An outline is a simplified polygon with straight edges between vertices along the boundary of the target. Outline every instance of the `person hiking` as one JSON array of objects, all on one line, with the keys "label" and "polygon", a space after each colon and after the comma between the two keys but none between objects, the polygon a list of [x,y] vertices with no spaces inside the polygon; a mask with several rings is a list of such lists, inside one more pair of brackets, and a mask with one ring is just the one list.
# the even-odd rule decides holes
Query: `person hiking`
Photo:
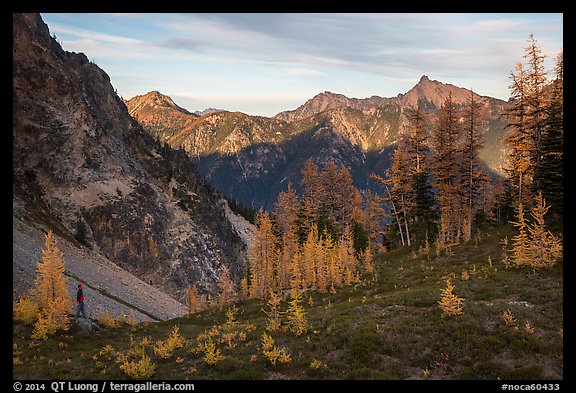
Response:
[{"label": "person hiking", "polygon": [[78,289],[76,295],[76,302],[77,306],[76,315],[76,319],[77,317],[78,319],[81,312],[83,318],[86,318],[85,314],[84,305],[84,301],[83,288],[82,284],[78,284]]}]

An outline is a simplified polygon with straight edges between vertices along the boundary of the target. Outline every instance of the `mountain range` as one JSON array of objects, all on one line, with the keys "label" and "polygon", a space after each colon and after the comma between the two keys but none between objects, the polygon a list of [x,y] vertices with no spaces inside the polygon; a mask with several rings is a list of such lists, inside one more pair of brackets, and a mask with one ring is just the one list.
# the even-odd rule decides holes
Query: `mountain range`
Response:
[{"label": "mountain range", "polygon": [[[424,74],[415,86],[405,93],[389,98],[376,96],[360,99],[329,92],[320,93],[293,110],[281,112],[272,117],[252,116],[239,112],[223,111],[196,116],[174,104],[172,99],[156,91],[125,101],[131,115],[154,137],[174,148],[181,148],[193,157],[198,170],[208,181],[225,194],[233,197],[249,207],[270,209],[280,191],[285,190],[290,181],[298,188],[301,170],[306,160],[311,159],[320,166],[331,160],[349,169],[359,189],[375,189],[376,185],[369,179],[372,171],[382,175],[387,169],[400,134],[407,125],[406,110],[419,105],[431,120],[449,95],[460,108],[470,99],[470,90],[430,79]],[[476,101],[481,104],[480,114],[485,144],[479,156],[495,174],[503,172],[503,146],[501,140],[504,130],[502,115],[508,107],[508,102],[474,93]]]}]

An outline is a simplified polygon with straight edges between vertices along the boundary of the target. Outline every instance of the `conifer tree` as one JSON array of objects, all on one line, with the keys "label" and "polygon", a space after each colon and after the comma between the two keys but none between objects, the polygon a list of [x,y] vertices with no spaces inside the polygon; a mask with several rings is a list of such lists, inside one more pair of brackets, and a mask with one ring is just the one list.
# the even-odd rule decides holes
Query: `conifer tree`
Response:
[{"label": "conifer tree", "polygon": [[221,306],[225,306],[237,300],[237,294],[235,288],[234,283],[231,278],[229,272],[227,268],[224,268],[221,274],[219,279],[219,283],[220,293],[218,299],[218,304]]},{"label": "conifer tree", "polygon": [[244,276],[240,281],[240,297],[242,301],[249,299],[250,295],[250,290],[248,280],[246,276]]},{"label": "conifer tree", "polygon": [[418,240],[422,241],[423,232],[425,239],[430,233],[430,237],[433,239],[437,231],[437,212],[435,208],[435,200],[431,182],[429,179],[429,173],[428,168],[419,172],[414,173],[412,177],[414,193],[414,209],[412,214],[416,222],[416,226],[418,234]]},{"label": "conifer tree", "polygon": [[[328,274],[326,262],[326,251],[324,247],[324,243],[321,237],[316,240],[314,247],[315,251],[314,254],[315,256],[314,261],[315,279],[316,277],[315,285],[315,289],[321,293],[326,293],[328,286]],[[325,228],[324,230],[324,234],[328,234]]]},{"label": "conifer tree", "polygon": [[429,152],[429,147],[428,143],[429,135],[427,123],[425,116],[419,106],[415,109],[406,109],[406,115],[409,122],[409,127],[405,134],[405,139],[411,151],[411,166],[416,173],[426,171],[427,163]]},{"label": "conifer tree", "polygon": [[[530,34],[528,37],[528,46],[524,48],[525,51],[524,58],[527,59],[528,71],[527,77],[528,81],[529,93],[528,97],[530,110],[529,114],[530,126],[535,144],[534,155],[532,160],[535,167],[539,166],[541,146],[545,115],[544,111],[547,104],[547,98],[544,91],[547,83],[547,73],[544,66],[545,55],[543,55],[541,50],[534,35]],[[534,178],[533,190],[537,190],[541,187]]]},{"label": "conifer tree", "polygon": [[57,246],[57,240],[50,229],[45,237],[45,247],[42,251],[42,257],[41,261],[37,263],[37,270],[38,274],[35,281],[35,288],[34,292],[36,296],[37,302],[43,315],[43,322],[49,321],[54,323],[56,329],[68,330],[69,324],[68,314],[72,311],[72,305],[67,286],[67,277],[64,275],[65,271],[65,267],[62,253]]},{"label": "conifer tree", "polygon": [[554,266],[555,262],[562,254],[562,246],[560,240],[555,237],[546,227],[544,216],[548,211],[551,206],[547,206],[541,192],[538,192],[535,198],[534,206],[531,211],[531,215],[533,219],[532,224],[528,227],[529,239],[529,245],[531,261],[530,266],[535,268],[550,267]]},{"label": "conifer tree", "polygon": [[300,183],[302,187],[302,200],[301,209],[306,233],[310,231],[312,227],[317,221],[320,214],[321,205],[321,201],[323,193],[321,177],[316,164],[309,158],[305,163],[302,169],[302,179]]},{"label": "conifer tree", "polygon": [[282,331],[281,319],[283,312],[280,311],[280,303],[282,299],[280,295],[273,291],[269,293],[267,303],[268,309],[263,311],[268,317],[266,326],[266,330],[273,332],[278,332]]},{"label": "conifer tree", "polygon": [[436,233],[436,213],[434,209],[434,201],[431,182],[430,184],[430,165],[431,157],[429,140],[430,136],[429,127],[424,113],[419,106],[415,109],[410,109],[406,110],[406,114],[408,121],[408,126],[402,137],[407,146],[409,163],[408,170],[411,177],[411,191],[410,198],[412,202],[410,214],[414,229],[411,232],[411,237],[422,243],[425,233]]},{"label": "conifer tree", "polygon": [[342,269],[348,268],[350,272],[355,273],[358,269],[358,261],[355,255],[355,251],[352,234],[348,225],[344,230],[339,240],[339,247],[340,251],[339,256],[339,263],[342,267]]},{"label": "conifer tree", "polygon": [[278,268],[278,280],[280,288],[288,288],[291,284],[291,280],[296,277],[298,267],[293,266],[296,261],[297,264],[296,255],[298,251],[297,224],[298,218],[299,205],[298,197],[291,183],[288,183],[288,190],[279,194],[277,201],[274,207],[274,222],[280,238],[280,250]]},{"label": "conifer tree", "polygon": [[201,310],[202,308],[200,302],[200,297],[197,289],[195,285],[192,285],[187,287],[186,291],[186,295],[188,311],[189,314],[192,314]]},{"label": "conifer tree", "polygon": [[551,203],[550,212],[562,225],[563,211],[563,57],[562,52],[557,56],[555,71],[556,77],[551,86],[552,91],[549,103],[545,109],[543,133],[541,139],[539,161],[535,167],[534,179],[546,200]]},{"label": "conifer tree", "polygon": [[459,141],[462,133],[462,129],[458,120],[460,116],[450,93],[437,114],[437,122],[432,134],[432,138],[435,156],[432,168],[435,186],[437,190],[440,216],[439,221],[439,231],[437,240],[441,246],[457,244],[461,235],[462,219],[462,191],[460,187],[461,169],[459,162]]},{"label": "conifer tree", "polygon": [[390,198],[394,199],[395,213],[398,217],[397,220],[404,231],[404,237],[407,246],[411,246],[411,237],[409,227],[409,222],[411,221],[410,214],[413,208],[414,196],[414,191],[412,187],[411,175],[410,156],[409,148],[404,137],[399,143],[393,155],[389,181],[391,187]]},{"label": "conifer tree", "polygon": [[132,327],[130,328],[134,329],[138,323],[133,309],[130,309],[129,317],[128,320],[128,324]]},{"label": "conifer tree", "polygon": [[372,274],[374,270],[373,265],[373,261],[374,255],[373,253],[370,245],[368,245],[362,252],[360,256],[362,260],[363,264],[363,272],[367,274]]},{"label": "conifer tree", "polygon": [[248,259],[250,271],[250,297],[264,299],[269,292],[275,290],[276,277],[275,270],[277,269],[279,253],[276,244],[276,237],[273,230],[273,225],[271,220],[269,214],[261,209],[256,216],[256,225],[257,229],[252,244],[248,251]]},{"label": "conifer tree", "polygon": [[528,220],[524,216],[524,210],[523,205],[521,202],[516,209],[516,221],[510,222],[518,229],[518,233],[512,240],[512,253],[511,260],[514,265],[519,266],[523,266],[530,265],[532,260],[532,251],[530,246],[529,231],[528,233],[529,224]]},{"label": "conifer tree", "polygon": [[295,253],[292,256],[292,260],[290,264],[290,286],[289,284],[290,289],[299,293],[303,285],[302,260],[301,254],[298,248],[297,248]]},{"label": "conifer tree", "polygon": [[446,288],[441,290],[440,300],[438,302],[442,310],[442,316],[455,316],[463,314],[463,299],[459,297],[453,293],[454,287],[449,278],[446,281]]},{"label": "conifer tree", "polygon": [[529,126],[529,109],[527,73],[522,63],[517,63],[515,69],[517,73],[511,73],[512,84],[510,85],[511,97],[514,98],[513,105],[509,113],[511,119],[506,126],[507,130],[504,140],[509,149],[508,160],[508,164],[505,169],[510,180],[510,185],[514,191],[513,195],[515,206],[519,203],[527,204],[530,200],[530,190],[532,182],[533,163],[532,159],[535,149],[535,142]]},{"label": "conifer tree", "polygon": [[353,227],[355,221],[355,217],[361,209],[362,199],[358,190],[353,184],[353,179],[348,169],[342,164],[336,178],[335,186],[336,190],[334,212],[335,221],[337,222],[338,231],[341,233],[345,226]]},{"label": "conifer tree", "polygon": [[387,193],[386,200],[390,203],[392,215],[395,219],[401,246],[410,245],[415,241],[421,241],[425,231],[431,232],[434,225],[433,201],[432,196],[431,185],[428,181],[430,161],[429,133],[424,113],[419,109],[407,109],[405,113],[408,120],[407,126],[401,134],[397,147],[393,154],[391,166],[386,180],[374,174],[370,176],[383,184]]},{"label": "conifer tree", "polygon": [[545,131],[547,99],[545,92],[547,81],[547,74],[544,68],[544,62],[545,58],[533,34],[529,34],[528,40],[528,46],[524,48],[525,53],[523,57],[527,60],[527,64],[517,63],[516,72],[511,74],[512,84],[510,85],[511,95],[515,102],[511,111],[512,121],[507,125],[510,129],[505,139],[509,147],[510,162],[508,172],[511,184],[515,191],[514,198],[515,204],[522,203],[527,207],[531,202],[534,192],[541,189],[540,181],[541,177],[535,175],[535,169],[541,165],[543,135]]},{"label": "conifer tree", "polygon": [[377,193],[367,189],[366,193],[364,211],[365,215],[362,224],[368,233],[368,239],[369,243],[375,250],[379,251],[383,249],[383,245],[381,240],[383,235],[382,227],[382,223],[387,216],[383,205],[384,199]]},{"label": "conifer tree", "polygon": [[306,288],[313,288],[316,283],[316,273],[317,245],[318,239],[317,228],[314,224],[311,229],[307,236],[306,240],[302,246],[302,253],[301,251],[303,274],[303,286]]},{"label": "conifer tree", "polygon": [[341,281],[340,264],[338,260],[337,254],[334,241],[330,235],[325,229],[321,240],[322,242],[320,249],[322,253],[321,261],[323,261],[324,269],[326,276],[326,286],[328,287],[335,286],[333,285],[339,286]]},{"label": "conifer tree", "polygon": [[395,219],[396,224],[398,228],[398,232],[400,236],[401,245],[404,246],[408,244],[405,241],[405,237],[402,222],[400,218],[401,214],[397,208],[389,186],[390,181],[389,179],[385,179],[378,175],[372,173],[371,178],[375,179],[383,185],[386,191],[387,196],[383,198],[386,201],[390,202],[391,209],[392,215]]},{"label": "conifer tree", "polygon": [[[337,223],[337,214],[340,207],[339,204],[340,187],[339,180],[339,171],[337,166],[334,161],[328,161],[324,166],[320,176],[321,176],[322,191],[323,191],[321,201],[321,211],[330,223]],[[321,231],[324,228],[320,228]]]},{"label": "conifer tree", "polygon": [[289,307],[287,311],[287,315],[288,323],[289,330],[297,336],[301,335],[307,331],[309,327],[306,318],[305,313],[301,305],[301,294],[296,294],[292,293],[292,298],[289,303]]},{"label": "conifer tree", "polygon": [[465,172],[465,176],[462,176],[462,187],[464,192],[465,202],[465,225],[463,229],[463,235],[466,241],[471,239],[472,235],[472,229],[474,225],[477,200],[480,194],[482,183],[488,180],[487,176],[481,168],[479,158],[479,152],[482,147],[484,142],[479,130],[480,122],[480,104],[475,96],[474,92],[470,89],[470,96],[465,109],[464,118],[464,140],[462,152],[462,167]]}]

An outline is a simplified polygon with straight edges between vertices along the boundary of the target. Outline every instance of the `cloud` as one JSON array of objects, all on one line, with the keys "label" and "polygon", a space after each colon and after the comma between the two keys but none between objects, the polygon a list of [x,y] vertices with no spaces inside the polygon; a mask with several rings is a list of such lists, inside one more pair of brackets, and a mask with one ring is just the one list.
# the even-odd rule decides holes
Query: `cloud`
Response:
[{"label": "cloud", "polygon": [[50,24],[50,30],[54,33],[58,33],[70,35],[76,37],[83,38],[106,43],[125,45],[135,45],[142,44],[143,41],[127,37],[98,32],[96,31],[66,26],[56,23]]},{"label": "cloud", "polygon": [[158,46],[175,49],[180,49],[196,51],[200,50],[202,46],[207,45],[208,41],[204,40],[196,39],[188,37],[171,37],[166,40],[158,44]]},{"label": "cloud", "polygon": [[[154,89],[162,89],[161,83],[170,83],[183,89],[215,89],[215,95],[251,102],[258,100],[237,92],[254,89],[256,93],[265,86],[270,90],[279,89],[288,94],[295,88],[318,91],[355,89],[356,96],[361,97],[364,88],[367,97],[400,86],[399,79],[407,88],[390,93],[397,94],[410,88],[407,81],[418,79],[422,73],[453,84],[460,79],[467,87],[472,80],[479,91],[482,79],[488,85],[507,77],[516,62],[521,60],[528,33],[535,33],[544,53],[552,60],[562,46],[562,14],[411,14],[387,13],[315,14],[310,13],[162,14],[107,15],[87,14],[51,15],[55,23],[49,23],[50,29],[57,33],[69,50],[82,52],[115,72],[110,78],[139,75]],[[508,84],[504,81],[500,97],[506,94]],[[266,99],[274,101],[274,97],[263,93]],[[218,81],[226,81],[222,87]]]},{"label": "cloud", "polygon": [[287,67],[289,68],[285,68],[285,72],[289,75],[300,76],[310,76],[327,75],[323,72],[321,72],[316,70],[298,67]]}]

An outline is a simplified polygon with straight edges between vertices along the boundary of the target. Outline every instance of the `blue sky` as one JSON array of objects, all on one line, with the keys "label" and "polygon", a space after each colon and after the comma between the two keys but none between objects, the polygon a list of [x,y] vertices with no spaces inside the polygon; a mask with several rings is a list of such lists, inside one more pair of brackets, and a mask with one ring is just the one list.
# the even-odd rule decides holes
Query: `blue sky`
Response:
[{"label": "blue sky", "polygon": [[528,35],[534,33],[543,54],[547,55],[546,66],[551,71],[555,56],[563,49],[563,15],[556,13],[527,14],[418,14],[414,13],[326,14],[287,13],[229,14],[149,14],[41,13],[42,17],[65,50],[84,53],[110,76],[112,84],[121,96],[128,98],[155,90],[172,97],[177,104],[192,111],[215,107],[255,115],[272,116],[280,111],[294,109],[318,93],[328,91],[358,98],[374,96],[391,97],[407,91],[424,75],[443,82],[474,89],[478,94],[508,99],[509,75],[517,62],[522,61]]}]

